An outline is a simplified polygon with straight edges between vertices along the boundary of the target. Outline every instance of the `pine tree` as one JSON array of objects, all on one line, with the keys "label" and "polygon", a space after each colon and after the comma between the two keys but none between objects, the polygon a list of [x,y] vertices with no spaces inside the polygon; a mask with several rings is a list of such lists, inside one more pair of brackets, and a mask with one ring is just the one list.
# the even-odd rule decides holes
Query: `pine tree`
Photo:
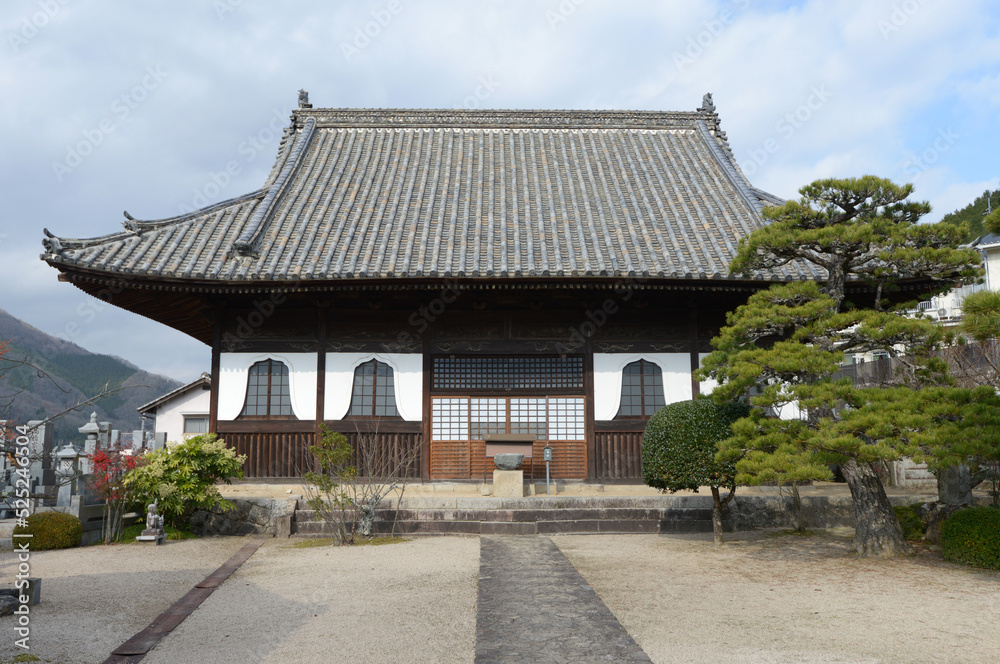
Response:
[{"label": "pine tree", "polygon": [[[838,464],[851,490],[857,521],[855,548],[860,555],[895,555],[909,550],[873,463],[923,453],[914,438],[919,431],[924,442],[933,440],[933,423],[923,413],[913,413],[921,386],[947,383],[947,365],[931,352],[946,340],[946,333],[927,319],[909,316],[889,303],[902,280],[919,280],[939,292],[978,275],[978,253],[958,247],[964,230],[953,224],[917,224],[930,209],[927,203],[908,201],[913,187],[866,175],[860,178],[819,180],[801,189],[802,199],[763,211],[772,222],[742,241],[730,270],[747,275],[797,262],[811,263],[826,273],[825,283],[805,282],[777,285],[756,294],[729,316],[701,370],[701,377],[720,381],[712,396],[722,402],[748,394],[756,412],[733,425],[735,436],[722,444],[719,458],[746,457],[736,465],[743,480],[788,482],[828,478],[827,464]],[[879,388],[858,388],[848,379],[836,379],[846,353],[864,353],[881,350],[894,359],[891,379]],[[847,298],[848,290],[858,294],[853,302]]]}]

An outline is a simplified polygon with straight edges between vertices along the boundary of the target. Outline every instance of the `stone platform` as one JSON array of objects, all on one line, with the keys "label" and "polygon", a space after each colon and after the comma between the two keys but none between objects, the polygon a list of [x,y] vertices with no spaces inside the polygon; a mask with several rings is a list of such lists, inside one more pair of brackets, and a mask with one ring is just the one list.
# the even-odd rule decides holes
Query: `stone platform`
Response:
[{"label": "stone platform", "polygon": [[[613,496],[538,496],[519,498],[502,498],[464,495],[410,496],[408,491],[397,512],[394,502],[385,501],[377,512],[375,532],[390,532],[395,521],[395,533],[415,534],[524,535],[570,533],[679,533],[712,532],[712,497],[706,494]],[[774,527],[790,527],[794,525],[792,499],[773,490],[740,495],[740,491],[726,509],[724,528],[729,531]],[[813,528],[854,527],[853,505],[846,485],[842,490],[806,490],[801,491],[807,526]],[[295,513],[293,533],[305,536],[327,536],[325,525],[300,501]],[[933,494],[894,490],[889,496],[893,504],[903,505],[934,500]]]}]

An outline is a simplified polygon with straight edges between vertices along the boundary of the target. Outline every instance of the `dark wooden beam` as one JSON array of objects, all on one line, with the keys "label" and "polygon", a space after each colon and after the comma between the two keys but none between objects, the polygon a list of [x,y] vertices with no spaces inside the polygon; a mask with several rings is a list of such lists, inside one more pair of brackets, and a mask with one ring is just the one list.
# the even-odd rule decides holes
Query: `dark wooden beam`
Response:
[{"label": "dark wooden beam", "polygon": [[595,478],[597,474],[596,453],[596,439],[594,425],[595,410],[594,399],[594,364],[592,339],[588,336],[585,341],[584,358],[585,422],[587,478]]},{"label": "dark wooden beam", "polygon": [[692,304],[690,310],[689,322],[690,342],[690,364],[691,378],[692,398],[696,397],[700,395],[700,385],[694,374],[700,365],[699,352],[698,315],[698,308]]},{"label": "dark wooden beam", "polygon": [[317,324],[317,383],[314,444],[319,444],[322,434],[322,426],[325,419],[325,384],[326,362],[326,336],[327,332],[326,307],[320,306],[317,310],[318,319]]},{"label": "dark wooden beam", "polygon": [[420,475],[422,479],[426,481],[430,479],[430,472],[431,434],[432,430],[431,423],[431,372],[432,368],[431,349],[432,329],[427,330],[423,335],[422,370],[422,414],[421,418],[422,428]]},{"label": "dark wooden beam", "polygon": [[213,323],[213,338],[212,342],[211,371],[210,409],[209,418],[209,431],[213,433],[219,433],[218,428],[218,407],[220,384],[221,335],[222,325],[221,317],[217,316]]}]

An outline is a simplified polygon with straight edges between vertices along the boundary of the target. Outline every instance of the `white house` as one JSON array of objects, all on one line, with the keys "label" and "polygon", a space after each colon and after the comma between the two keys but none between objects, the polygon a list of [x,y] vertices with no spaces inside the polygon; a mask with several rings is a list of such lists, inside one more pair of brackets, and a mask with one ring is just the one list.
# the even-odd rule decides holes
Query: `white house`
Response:
[{"label": "white house", "polygon": [[142,406],[137,409],[142,416],[155,418],[155,432],[166,434],[166,440],[170,442],[179,442],[191,436],[207,432],[210,407],[211,381],[209,374],[203,373],[199,378]]}]

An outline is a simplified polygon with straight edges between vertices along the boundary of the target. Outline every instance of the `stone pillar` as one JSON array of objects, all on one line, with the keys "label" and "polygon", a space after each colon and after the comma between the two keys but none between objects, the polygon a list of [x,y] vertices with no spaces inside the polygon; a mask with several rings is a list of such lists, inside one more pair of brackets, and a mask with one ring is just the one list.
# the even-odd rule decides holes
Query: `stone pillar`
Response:
[{"label": "stone pillar", "polygon": [[519,498],[524,497],[523,470],[519,469],[515,470],[498,470],[494,470],[493,477],[494,490],[493,497]]},{"label": "stone pillar", "polygon": [[30,441],[29,454],[31,461],[29,468],[29,474],[32,494],[42,494],[56,483],[53,467],[52,455],[54,444],[54,429],[51,423],[43,424],[38,420],[27,421]]}]

